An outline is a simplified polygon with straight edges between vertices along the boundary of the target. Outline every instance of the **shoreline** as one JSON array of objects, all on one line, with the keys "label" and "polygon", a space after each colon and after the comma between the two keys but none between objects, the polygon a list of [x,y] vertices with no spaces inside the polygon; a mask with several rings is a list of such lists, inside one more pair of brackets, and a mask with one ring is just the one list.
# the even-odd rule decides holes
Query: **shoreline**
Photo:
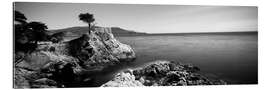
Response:
[{"label": "shoreline", "polygon": [[[72,87],[88,87],[111,86],[106,84],[110,82],[118,81],[117,77],[124,78],[128,78],[127,84],[128,82],[131,86],[134,84],[140,86],[166,86],[207,85],[227,85],[228,83],[223,81],[218,78],[212,81],[212,79],[200,73],[200,68],[189,64],[183,64],[180,62],[174,62],[170,61],[160,62],[155,59],[147,63],[143,63],[143,65],[135,68],[127,68],[121,69],[121,65],[126,66],[125,64],[132,63],[139,56],[135,56],[135,49],[128,45],[122,43],[116,39],[108,28],[99,28],[102,30],[98,30],[91,35],[90,40],[86,41],[90,44],[84,49],[92,48],[92,52],[85,55],[92,55],[88,58],[82,60],[84,61],[79,61],[79,58],[73,56],[69,54],[69,45],[71,41],[64,42],[55,44],[49,43],[45,43],[39,46],[38,50],[31,54],[27,55],[26,61],[18,65],[23,66],[27,68],[34,68],[34,71],[23,71],[21,72],[16,70],[21,70],[21,68],[15,68],[17,74],[13,77],[20,77],[14,82],[19,85],[22,82],[16,82],[19,80],[24,80],[27,85],[22,85],[14,88],[59,88],[63,87],[67,88]],[[119,86],[125,85],[126,82],[118,83]],[[120,66],[121,71],[117,68],[111,68],[115,66]],[[86,54],[79,51],[80,55],[84,55]],[[171,68],[170,64],[178,68]],[[133,70],[134,71],[139,71],[139,73],[134,74]],[[75,42],[74,40],[80,40],[79,38],[71,40]],[[38,77],[32,77],[32,73]],[[113,86],[118,84],[114,84],[110,85]],[[45,72],[38,72],[40,71],[47,71]],[[108,77],[102,77],[102,75],[106,76]],[[26,78],[20,78],[23,77],[28,77]],[[44,74],[46,76],[41,76]],[[69,80],[64,80],[68,78]],[[42,61],[45,60],[46,62]]]},{"label": "shoreline", "polygon": [[142,67],[135,68],[131,69],[131,68],[124,70],[116,75],[115,75],[114,79],[113,79],[106,83],[101,86],[104,87],[122,87],[151,86],[180,86],[199,85],[227,85],[227,83],[222,80],[218,79],[211,79],[201,75],[197,72],[201,70],[199,68],[192,65],[182,64],[178,62],[169,61],[161,60],[163,61],[158,60],[154,62],[151,62]]}]

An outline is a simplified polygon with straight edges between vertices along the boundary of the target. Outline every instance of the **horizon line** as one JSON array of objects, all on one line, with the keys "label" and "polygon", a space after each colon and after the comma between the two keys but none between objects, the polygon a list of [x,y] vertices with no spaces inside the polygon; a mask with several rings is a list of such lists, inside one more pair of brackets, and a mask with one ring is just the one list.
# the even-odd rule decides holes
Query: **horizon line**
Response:
[{"label": "horizon line", "polygon": [[[195,33],[193,34],[200,33],[238,33],[253,32],[258,32],[258,28],[257,30],[253,30],[239,31],[217,31],[213,32],[215,31],[211,32],[212,31],[208,32],[210,31],[206,32],[172,32],[158,33],[144,32],[139,32],[135,30],[128,29],[117,26],[113,26],[109,28],[115,27],[113,28],[118,28],[128,31],[132,31],[138,33],[153,34],[184,34]],[[70,27],[63,28],[61,29],[65,29],[77,27],[89,27],[87,26],[74,26]],[[60,29],[49,29],[51,30],[47,30],[49,31],[62,30]],[[96,26],[99,27],[104,27],[102,26]]]}]

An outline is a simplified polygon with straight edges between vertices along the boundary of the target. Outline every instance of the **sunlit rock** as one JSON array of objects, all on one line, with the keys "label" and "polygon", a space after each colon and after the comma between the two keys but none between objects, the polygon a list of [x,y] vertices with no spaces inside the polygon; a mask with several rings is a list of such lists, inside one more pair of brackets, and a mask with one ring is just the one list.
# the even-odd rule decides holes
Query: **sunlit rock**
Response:
[{"label": "sunlit rock", "polygon": [[103,86],[109,86],[113,87],[117,86],[121,86],[134,85],[129,82],[126,84],[128,82],[122,79],[126,79],[122,77],[129,77],[128,79],[135,82],[139,82],[143,84],[143,86],[178,86],[197,85],[223,85],[227,83],[225,81],[212,79],[203,76],[196,72],[199,71],[199,68],[192,65],[182,64],[177,62],[165,61],[157,61],[147,64],[146,66],[130,70],[122,72],[116,75],[114,79],[104,84]]}]

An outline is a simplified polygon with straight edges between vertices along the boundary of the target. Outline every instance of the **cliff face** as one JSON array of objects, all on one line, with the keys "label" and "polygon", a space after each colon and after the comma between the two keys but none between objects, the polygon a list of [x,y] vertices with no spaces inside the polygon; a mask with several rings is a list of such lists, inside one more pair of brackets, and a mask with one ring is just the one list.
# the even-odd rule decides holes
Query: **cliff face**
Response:
[{"label": "cliff face", "polygon": [[[115,65],[119,63],[127,61],[131,61],[135,59],[135,54],[133,50],[129,45],[123,44],[116,40],[113,35],[110,28],[97,28],[90,34],[92,35],[87,35],[87,39],[83,38],[82,37],[68,42],[60,43],[53,44],[49,42],[47,43],[43,43],[39,44],[37,50],[29,54],[23,53],[15,53],[14,75],[14,88],[38,88],[57,87],[61,87],[72,86],[71,82],[76,83],[76,81],[80,81],[80,76],[82,71],[87,70],[101,70],[106,67],[111,65]],[[75,52],[75,55],[71,55],[73,54],[71,52]],[[88,40],[85,43],[84,40]]]},{"label": "cliff face", "polygon": [[[223,85],[227,83],[223,82],[225,81],[219,80],[210,79],[201,75],[197,73],[195,73],[201,69],[191,65],[182,64],[177,62],[163,61],[156,61],[158,62],[151,63],[143,67],[135,69],[130,69],[126,71],[122,72],[117,75],[116,75],[114,79],[102,85],[104,87],[111,87],[130,86],[178,86],[197,85]],[[134,82],[132,85],[131,83],[126,81],[128,79],[122,80],[124,76],[124,78],[128,78],[132,79],[130,81]]]},{"label": "cliff face", "polygon": [[129,45],[123,44],[114,38],[113,34],[112,33],[111,28],[96,28],[96,30],[90,35],[89,46],[91,48],[93,48],[93,56],[92,56],[88,59],[84,61],[84,65],[91,68],[95,68],[95,66],[100,67],[98,66],[102,66],[101,68],[108,65],[120,63],[119,62],[131,61],[135,60],[135,53],[131,47]]}]

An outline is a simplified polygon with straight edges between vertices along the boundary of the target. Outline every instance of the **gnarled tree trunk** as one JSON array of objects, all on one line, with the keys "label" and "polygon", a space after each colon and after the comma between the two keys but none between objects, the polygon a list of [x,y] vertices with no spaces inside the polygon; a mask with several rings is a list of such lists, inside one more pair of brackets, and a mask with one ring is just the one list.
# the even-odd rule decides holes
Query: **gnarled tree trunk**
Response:
[{"label": "gnarled tree trunk", "polygon": [[89,29],[89,36],[91,33],[91,25],[92,24],[88,23]]}]

